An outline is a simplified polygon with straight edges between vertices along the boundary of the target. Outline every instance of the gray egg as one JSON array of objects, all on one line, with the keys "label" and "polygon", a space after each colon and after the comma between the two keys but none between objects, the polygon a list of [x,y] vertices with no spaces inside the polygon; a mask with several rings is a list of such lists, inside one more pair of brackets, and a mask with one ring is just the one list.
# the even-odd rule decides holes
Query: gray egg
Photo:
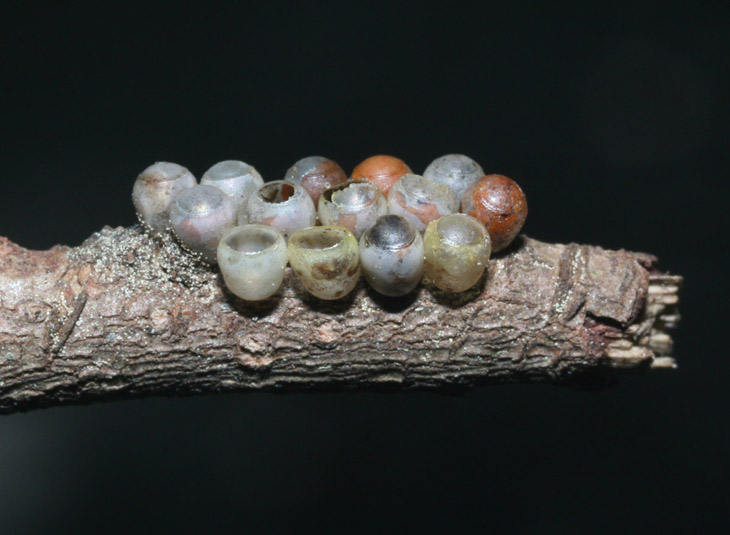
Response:
[{"label": "gray egg", "polygon": [[357,180],[337,185],[328,189],[320,196],[318,206],[319,219],[323,225],[335,225],[342,226],[348,229],[359,239],[365,230],[374,224],[377,218],[387,213],[387,201],[378,187],[369,181]]},{"label": "gray egg", "polygon": [[236,211],[264,184],[262,177],[254,167],[244,162],[236,160],[225,160],[217,163],[205,172],[201,178],[200,185],[207,185],[216,187],[228,195],[231,200]]},{"label": "gray egg", "polygon": [[[316,211],[311,197],[301,185],[282,181],[275,181],[264,184],[256,193],[250,197],[247,206],[246,223],[259,223],[276,227],[287,239],[296,229],[314,226],[316,221]],[[239,224],[245,222],[241,220],[239,211]]]},{"label": "gray egg", "polygon": [[424,266],[424,251],[423,240],[420,234],[410,222],[401,216],[395,215],[384,215],[360,237],[360,258],[363,275],[369,284],[379,293],[389,296],[402,296],[413,290],[422,278]]},{"label": "gray egg", "polygon": [[461,199],[465,190],[472,184],[484,176],[485,173],[480,165],[468,156],[460,154],[448,154],[435,159],[424,171],[423,176],[435,182],[448,186],[452,191],[457,204],[456,210],[458,210],[458,203]]},{"label": "gray egg", "polygon": [[154,233],[159,234],[166,232],[170,226],[170,208],[173,201],[181,192],[196,185],[197,181],[187,168],[174,163],[166,162],[157,162],[144,170],[137,178],[134,184],[132,196],[133,202],[140,221]]},{"label": "gray egg", "polygon": [[183,191],[175,200],[170,210],[170,221],[174,232],[182,244],[192,252],[199,253],[206,262],[215,263],[218,243],[222,235],[236,224],[236,215],[230,198],[220,190],[212,186],[198,185]]}]

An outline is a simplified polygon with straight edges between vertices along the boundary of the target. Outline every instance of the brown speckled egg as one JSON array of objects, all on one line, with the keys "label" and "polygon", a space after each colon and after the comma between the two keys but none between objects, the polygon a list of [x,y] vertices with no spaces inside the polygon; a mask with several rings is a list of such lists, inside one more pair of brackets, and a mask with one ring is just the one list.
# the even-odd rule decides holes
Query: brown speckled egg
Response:
[{"label": "brown speckled egg", "polygon": [[525,194],[515,181],[503,175],[491,174],[483,177],[468,188],[462,197],[461,212],[472,216],[482,222],[489,233],[492,240],[492,251],[496,252],[507,247],[519,233],[525,222],[528,210]]},{"label": "brown speckled egg", "polygon": [[353,170],[352,179],[366,179],[377,185],[383,193],[386,196],[397,180],[404,175],[412,171],[405,162],[395,157],[386,155],[378,155],[367,158],[363,161]]}]

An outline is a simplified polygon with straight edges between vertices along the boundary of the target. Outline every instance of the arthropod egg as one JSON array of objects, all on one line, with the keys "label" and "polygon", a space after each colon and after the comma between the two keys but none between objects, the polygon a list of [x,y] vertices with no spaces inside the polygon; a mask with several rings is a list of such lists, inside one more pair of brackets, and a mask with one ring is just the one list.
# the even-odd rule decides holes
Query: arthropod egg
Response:
[{"label": "arthropod egg", "polygon": [[453,193],[457,204],[457,209],[466,188],[484,176],[484,172],[481,166],[471,158],[465,155],[459,154],[447,154],[432,161],[423,173],[424,177],[438,183],[443,184],[449,187]]},{"label": "arthropod egg", "polygon": [[322,193],[328,188],[347,181],[347,176],[343,169],[334,161],[320,156],[310,156],[297,161],[293,166],[288,169],[284,180],[290,182],[300,184],[310,195],[316,207]]},{"label": "arthropod egg", "polygon": [[436,183],[418,175],[412,174],[406,174],[397,181],[388,194],[388,212],[392,214],[401,215],[410,221],[420,233],[424,231],[430,222],[443,216],[454,212],[457,208],[452,192],[446,185]]},{"label": "arthropod egg", "polygon": [[247,224],[232,229],[221,238],[217,252],[218,263],[226,285],[231,292],[243,299],[253,301],[260,301],[272,296],[278,290],[282,283],[288,259],[286,243],[281,233],[271,225]]},{"label": "arthropod egg", "polygon": [[292,269],[306,290],[318,298],[329,300],[339,299],[353,290],[360,276],[359,253],[359,246],[355,237],[348,229],[338,226],[320,226],[297,230],[291,236],[288,243],[289,261]]},{"label": "arthropod egg", "polygon": [[425,274],[438,288],[450,292],[463,292],[476,284],[484,273],[491,251],[491,240],[484,226],[473,217],[463,214],[450,214],[430,223],[424,235],[425,267]]},{"label": "arthropod egg", "polygon": [[201,254],[203,259],[210,263],[216,263],[216,253],[219,241],[222,235],[236,224],[236,215],[230,198],[220,190],[211,186],[199,185],[186,189],[176,197],[170,210],[170,222],[175,233],[181,242],[192,251]]},{"label": "arthropod egg", "polygon": [[527,204],[525,195],[517,183],[508,177],[501,175],[492,174],[484,177],[467,188],[462,198],[461,211],[479,220],[486,228],[492,240],[492,251],[497,252],[509,245],[519,233],[527,217]]},{"label": "arthropod egg", "polygon": [[362,270],[367,281],[377,292],[390,296],[399,296],[407,294],[415,288],[422,278],[424,257],[423,241],[421,235],[409,221],[399,215],[386,215],[379,218],[360,238],[360,255]]},{"label": "arthropod egg", "polygon": [[171,204],[176,196],[186,189],[195,186],[197,182],[194,176],[184,167],[174,163],[166,162],[158,162],[146,168],[139,176],[134,183],[132,197],[136,211],[141,221],[155,233],[161,233],[170,227],[169,217]]},{"label": "arthropod egg", "polygon": [[348,228],[358,239],[366,229],[373,225],[379,216],[387,214],[387,202],[379,188],[370,182],[362,180],[356,180],[335,186],[325,191],[319,199],[318,212],[320,221],[324,225],[338,225]]},{"label": "arthropod egg", "polygon": [[[270,225],[276,228],[287,238],[297,229],[313,226],[316,220],[316,211],[311,197],[301,185],[282,181],[274,181],[264,184],[255,194],[250,197],[248,204],[247,222]],[[245,223],[240,218],[238,223]]]},{"label": "arthropod egg", "polygon": [[236,160],[225,160],[217,163],[207,170],[201,178],[200,185],[206,185],[213,186],[219,189],[229,196],[233,204],[234,209],[237,213],[251,195],[255,193],[264,183],[262,177],[254,167],[244,162]]},{"label": "arthropod egg", "polygon": [[376,155],[366,159],[356,166],[352,173],[352,179],[365,179],[370,181],[377,185],[386,196],[395,182],[404,175],[412,171],[403,160],[389,155]]}]

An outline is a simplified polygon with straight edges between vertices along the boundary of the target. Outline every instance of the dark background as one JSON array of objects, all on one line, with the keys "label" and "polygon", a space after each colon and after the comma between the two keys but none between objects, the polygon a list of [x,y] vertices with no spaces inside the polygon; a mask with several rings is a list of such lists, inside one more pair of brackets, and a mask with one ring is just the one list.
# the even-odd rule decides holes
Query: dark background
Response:
[{"label": "dark background", "polygon": [[0,233],[29,248],[78,243],[103,226],[135,223],[130,194],[135,175],[157,159],[182,163],[198,175],[221,159],[242,159],[256,166],[266,179],[280,179],[294,160],[316,153],[336,159],[348,172],[362,159],[377,152],[398,155],[420,173],[435,156],[457,151],[474,157],[489,172],[506,173],[520,182],[531,204],[525,233],[546,241],[588,243],[657,253],[664,269],[687,276],[681,299],[682,324],[675,336],[679,369],[626,378],[614,389],[598,393],[527,385],[480,388],[458,398],[426,393],[252,394],[153,399],[54,409],[0,417],[0,533],[106,533],[124,531],[276,530],[401,531],[560,533],[712,533],[728,527],[730,451],[727,332],[728,266],[727,217],[728,17],[716,4],[607,4],[599,9],[551,3],[525,9],[510,1],[469,5],[312,3],[144,7],[108,2],[49,7],[29,2],[5,9],[0,23],[2,203]]}]

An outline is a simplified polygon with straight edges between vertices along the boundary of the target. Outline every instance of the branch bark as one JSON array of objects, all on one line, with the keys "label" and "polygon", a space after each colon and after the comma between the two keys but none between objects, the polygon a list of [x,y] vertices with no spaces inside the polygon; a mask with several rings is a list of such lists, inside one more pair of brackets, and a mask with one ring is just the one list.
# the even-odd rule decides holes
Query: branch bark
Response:
[{"label": "branch bark", "polygon": [[241,390],[409,388],[451,390],[489,382],[545,382],[580,385],[603,385],[619,372],[672,366],[670,329],[678,322],[676,308],[681,277],[659,273],[654,256],[589,246],[549,244],[521,236],[510,249],[490,260],[487,277],[478,287],[461,295],[448,295],[424,283],[411,297],[397,299],[381,297],[361,283],[352,295],[340,302],[324,302],[308,296],[289,273],[280,294],[265,304],[245,303],[226,291],[217,270],[200,263],[181,249],[171,237],[151,238],[138,227],[104,229],[76,248],[57,246],[47,251],[30,251],[0,237],[0,412],[7,413],[51,405],[160,394],[187,394]]}]

